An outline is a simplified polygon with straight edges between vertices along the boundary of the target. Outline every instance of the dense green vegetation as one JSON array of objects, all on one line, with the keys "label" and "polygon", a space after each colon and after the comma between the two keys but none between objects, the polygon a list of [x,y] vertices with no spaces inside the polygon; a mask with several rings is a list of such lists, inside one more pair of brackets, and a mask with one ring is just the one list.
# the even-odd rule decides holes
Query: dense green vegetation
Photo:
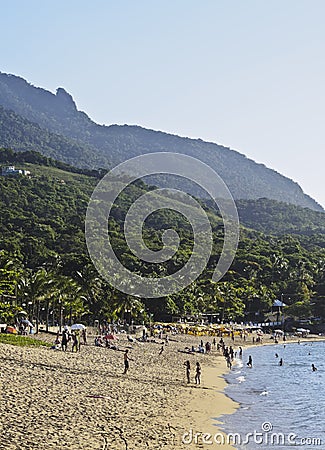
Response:
[{"label": "dense green vegetation", "polygon": [[[180,293],[158,299],[141,299],[120,293],[99,277],[88,255],[84,235],[84,220],[89,198],[97,182],[96,177],[80,173],[75,169],[64,172],[55,161],[40,166],[37,154],[32,154],[37,164],[21,161],[32,172],[32,177],[0,177],[0,209],[0,293],[2,297],[0,307],[0,322],[11,323],[18,309],[25,308],[34,322],[38,318],[43,322],[54,323],[80,320],[91,322],[96,319],[121,319],[141,321],[151,316],[155,319],[169,319],[174,316],[210,313],[218,314],[219,320],[262,320],[264,313],[269,312],[274,299],[282,299],[288,306],[286,314],[296,318],[325,317],[325,242],[321,216],[310,211],[307,219],[308,210],[268,201],[251,202],[239,204],[240,215],[249,228],[242,227],[239,247],[234,262],[225,277],[217,283],[211,283],[211,277],[223,244],[223,226],[220,218],[214,210],[206,207],[213,230],[214,242],[213,251],[207,267],[198,279]],[[185,218],[178,213],[163,209],[148,217],[143,230],[144,240],[152,250],[162,249],[162,231],[171,227],[179,232],[181,246],[171,259],[158,265],[146,264],[131,253],[123,236],[124,217],[129,207],[139,196],[153,189],[138,180],[121,193],[113,209],[108,228],[115,252],[124,265],[145,276],[163,276],[177,271],[190,257],[193,246],[193,236],[191,227]],[[290,224],[291,234],[287,234],[289,217],[297,217]],[[301,228],[306,222],[306,230],[301,235]],[[267,225],[270,214],[273,220]],[[308,230],[318,232],[312,235]],[[254,229],[262,229],[263,233]]]},{"label": "dense green vegetation", "polygon": [[[62,88],[58,89],[56,95],[27,83],[24,79],[11,75],[0,73],[0,110],[0,145],[18,150],[37,150],[46,155],[83,168],[107,168],[135,156],[151,152],[176,152],[186,154],[202,160],[217,172],[227,184],[235,199],[256,199],[265,197],[321,211],[321,206],[303,192],[298,184],[261,164],[257,164],[243,155],[226,147],[196,139],[184,138],[135,126],[104,126],[94,123],[85,113],[78,111],[72,97]],[[181,183],[181,188],[199,197],[206,194],[193,185]],[[161,186],[169,186],[169,178],[154,178],[151,183]]]},{"label": "dense green vegetation", "polygon": [[[258,231],[265,233],[279,236],[287,234],[313,236],[319,235],[318,239],[325,234],[325,213],[319,212],[282,202],[279,202],[265,198],[254,200],[237,200],[236,203],[241,224]],[[212,202],[207,202],[208,206],[213,207]]]},{"label": "dense green vegetation", "polygon": [[108,159],[101,156],[95,148],[76,140],[51,132],[46,129],[42,128],[36,123],[28,121],[26,118],[20,116],[13,111],[6,110],[0,105],[0,146],[8,148],[12,148],[18,151],[36,151],[50,158],[55,158],[68,164],[75,164],[80,167],[87,168],[109,167],[109,163]]}]

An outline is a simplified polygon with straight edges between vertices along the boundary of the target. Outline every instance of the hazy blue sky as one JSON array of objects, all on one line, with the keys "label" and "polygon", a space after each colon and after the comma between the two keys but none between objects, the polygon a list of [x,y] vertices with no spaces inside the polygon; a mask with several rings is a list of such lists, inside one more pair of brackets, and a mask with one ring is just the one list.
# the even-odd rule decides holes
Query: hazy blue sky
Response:
[{"label": "hazy blue sky", "polygon": [[136,124],[185,136],[201,138],[231,147],[297,181],[307,193],[325,206],[324,172],[325,160],[325,0],[127,0],[94,0],[90,1],[74,0],[0,0],[1,16],[0,71],[20,75],[33,84],[55,92],[57,87],[64,87],[75,99],[78,109],[83,110],[95,121],[102,124]]}]

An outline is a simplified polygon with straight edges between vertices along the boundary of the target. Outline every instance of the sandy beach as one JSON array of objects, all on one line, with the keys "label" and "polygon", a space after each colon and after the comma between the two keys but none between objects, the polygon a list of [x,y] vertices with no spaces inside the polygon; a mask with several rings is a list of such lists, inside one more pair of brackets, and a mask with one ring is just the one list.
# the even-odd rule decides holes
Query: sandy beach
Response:
[{"label": "sandy beach", "polygon": [[[202,443],[201,433],[218,434],[216,417],[234,412],[237,405],[224,394],[225,381],[221,376],[227,371],[225,358],[214,348],[210,355],[196,353],[192,355],[183,353],[185,346],[193,343],[197,344],[201,338],[179,335],[173,336],[160,356],[161,345],[156,343],[129,342],[123,334],[119,339],[118,346],[121,351],[94,346],[92,337],[87,345],[82,345],[79,354],[46,348],[18,347],[0,344],[1,372],[1,422],[0,439],[1,447],[10,450],[50,450],[55,449],[78,450],[121,450],[206,448]],[[195,365],[198,360],[202,367],[202,382],[200,386],[194,385]],[[124,376],[123,351],[128,347],[131,359],[129,372]],[[191,385],[186,384],[186,369],[184,364],[187,359],[191,364]],[[233,447],[225,445],[217,445],[224,450]],[[235,349],[243,343],[235,342]],[[204,336],[204,341],[213,339]]]},{"label": "sandy beach", "polygon": [[[214,350],[211,355],[188,355],[180,352],[190,341],[198,343],[198,338],[177,336],[166,345],[163,353],[159,355],[161,345],[154,343],[129,343],[123,335],[118,342],[118,347],[122,350],[129,348],[131,360],[129,372],[124,376],[123,352],[94,346],[92,340],[77,353],[58,351],[45,348],[28,348],[0,344],[1,372],[1,427],[0,436],[1,448],[30,450],[65,449],[73,450],[84,449],[121,449],[125,450],[140,449],[203,448],[195,443],[201,439],[190,439],[189,433],[216,433],[217,429],[212,418],[234,410],[235,404],[222,393],[225,383],[221,376],[226,370],[225,359]],[[202,384],[198,387],[194,385],[195,365],[197,360],[202,366]],[[190,359],[192,384],[187,385],[184,362]]]}]

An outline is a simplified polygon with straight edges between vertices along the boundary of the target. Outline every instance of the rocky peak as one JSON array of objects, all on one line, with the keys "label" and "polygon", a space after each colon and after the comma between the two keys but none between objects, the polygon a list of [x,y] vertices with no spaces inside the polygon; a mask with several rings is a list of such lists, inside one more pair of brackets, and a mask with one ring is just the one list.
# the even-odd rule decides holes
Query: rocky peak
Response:
[{"label": "rocky peak", "polygon": [[65,104],[70,107],[72,107],[75,111],[76,109],[76,105],[74,101],[72,96],[63,88],[59,87],[56,91],[56,97],[60,102]]}]

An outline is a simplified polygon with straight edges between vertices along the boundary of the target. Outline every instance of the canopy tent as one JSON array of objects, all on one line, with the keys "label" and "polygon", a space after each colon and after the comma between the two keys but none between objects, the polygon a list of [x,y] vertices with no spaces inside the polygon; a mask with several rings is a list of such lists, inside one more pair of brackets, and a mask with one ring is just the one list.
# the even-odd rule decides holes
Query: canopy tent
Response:
[{"label": "canopy tent", "polygon": [[280,300],[276,299],[273,304],[272,306],[275,307],[283,307],[288,306]]}]

